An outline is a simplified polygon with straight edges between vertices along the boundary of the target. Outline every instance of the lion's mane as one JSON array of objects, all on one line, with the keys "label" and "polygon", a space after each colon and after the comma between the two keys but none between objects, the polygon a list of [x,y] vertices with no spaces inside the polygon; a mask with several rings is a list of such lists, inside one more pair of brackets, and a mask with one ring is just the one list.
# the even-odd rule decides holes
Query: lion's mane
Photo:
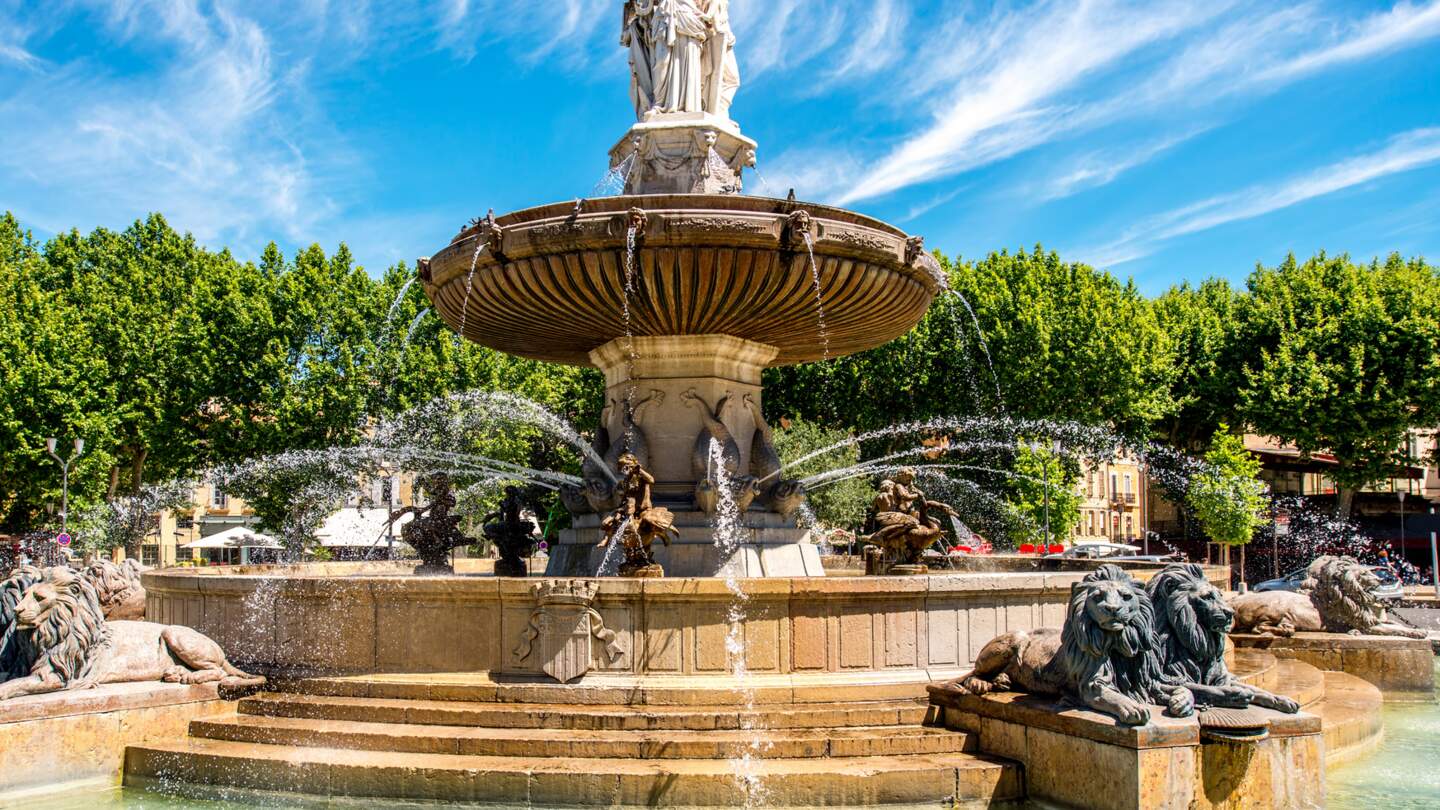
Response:
[{"label": "lion's mane", "polygon": [[40,570],[31,566],[23,566],[12,573],[10,577],[0,584],[0,682],[28,674],[34,658],[27,634],[20,632],[16,626],[16,609],[25,592],[42,578],[43,574]]},{"label": "lion's mane", "polygon": [[[1119,692],[1137,701],[1147,702],[1152,699],[1160,674],[1154,634],[1154,611],[1146,590],[1119,566],[1105,564],[1073,586],[1059,649],[1051,663],[1063,673],[1070,688],[1076,690],[1097,680],[1111,683]],[[1108,630],[1096,623],[1088,613],[1086,605],[1091,593],[1107,586],[1117,586],[1129,592],[1133,609],[1121,630]]]},{"label": "lion's mane", "polygon": [[94,587],[86,578],[71,570],[57,567],[46,570],[45,581],[55,587],[59,596],[55,603],[40,617],[30,636],[30,642],[36,654],[36,659],[30,671],[33,676],[53,672],[67,688],[94,686],[91,674],[99,654],[110,642],[110,628],[105,624],[104,612]]},{"label": "lion's mane", "polygon": [[[117,564],[108,560],[98,560],[85,569],[84,576],[94,587],[100,603],[108,619],[143,619],[144,590],[140,580],[140,573],[136,566],[130,564],[132,560],[127,559],[123,564]],[[137,612],[131,603],[138,599],[140,608]]]},{"label": "lion's mane", "polygon": [[1381,622],[1381,611],[1378,600],[1360,581],[1360,577],[1368,571],[1363,564],[1351,557],[1326,555],[1315,559],[1307,570],[1307,577],[1302,586],[1309,591],[1310,598],[1318,611],[1327,630],[1334,632],[1346,632],[1352,629],[1368,631]]},{"label": "lion's mane", "polygon": [[1197,614],[1193,602],[1202,584],[1209,584],[1202,567],[1193,563],[1176,563],[1168,566],[1149,581],[1147,589],[1155,609],[1155,630],[1157,647],[1161,660],[1161,680],[1170,685],[1198,684],[1223,685],[1229,681],[1229,673],[1224,661],[1225,631],[1205,627]]}]

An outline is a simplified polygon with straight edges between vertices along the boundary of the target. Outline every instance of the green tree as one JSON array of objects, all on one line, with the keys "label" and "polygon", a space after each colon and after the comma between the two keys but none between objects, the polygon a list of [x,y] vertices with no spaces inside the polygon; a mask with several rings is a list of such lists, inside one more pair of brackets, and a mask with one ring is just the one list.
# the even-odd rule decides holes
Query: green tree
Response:
[{"label": "green tree", "polygon": [[[788,479],[798,479],[828,471],[851,467],[859,462],[860,451],[856,444],[843,444],[854,437],[844,429],[826,428],[816,423],[800,419],[783,420],[774,434],[775,449],[783,464],[788,465],[820,450],[840,445],[811,459],[784,468],[783,476]],[[818,485],[807,493],[808,504],[821,524],[831,528],[859,529],[864,522],[873,494],[868,475]]]},{"label": "green tree", "polygon": [[58,438],[61,454],[68,454],[72,439],[86,439],[86,451],[72,468],[70,479],[70,513],[77,514],[103,495],[118,421],[112,388],[106,384],[108,368],[86,325],[92,315],[76,307],[62,294],[43,286],[48,272],[40,248],[9,212],[0,217],[0,530],[21,532],[45,521],[47,512],[57,512],[61,504],[61,472],[46,450],[45,438]]},{"label": "green tree", "polygon": [[1172,446],[1189,451],[1202,447],[1223,421],[1233,421],[1239,409],[1243,376],[1242,369],[1248,347],[1239,338],[1238,312],[1243,302],[1243,294],[1235,290],[1224,279],[1211,279],[1195,287],[1185,284],[1175,287],[1153,301],[1152,306],[1160,329],[1167,334],[1173,346],[1174,372],[1170,381],[1171,412],[1156,424],[1159,434]]},{"label": "green tree", "polygon": [[[1064,539],[1079,521],[1081,500],[1077,490],[1079,467],[1075,461],[1055,452],[1039,443],[1020,442],[1017,446],[1013,467],[1014,477],[1008,481],[1008,501],[1023,520],[1012,523],[1023,541],[1048,544],[1057,538]],[[1045,532],[1047,508],[1050,531],[1048,539]]]},{"label": "green tree", "polygon": [[767,370],[765,379],[767,400],[778,411],[862,431],[903,421],[971,413],[1002,412],[1016,417],[1107,423],[1136,433],[1174,412],[1169,390],[1174,371],[1172,342],[1137,287],[1082,264],[1066,262],[1037,246],[1034,252],[996,253],[975,264],[942,259],[953,289],[974,306],[974,321],[960,299],[942,295],[914,330],[882,347],[827,363]]},{"label": "green tree", "polygon": [[1330,473],[1340,490],[1339,513],[1348,515],[1355,490],[1394,474],[1398,466],[1408,461],[1403,448],[1408,431],[1440,424],[1440,282],[1434,269],[1418,259],[1408,261],[1397,255],[1362,266],[1345,257],[1319,255],[1301,264],[1291,257],[1274,269],[1258,268],[1249,278],[1240,339],[1253,352],[1244,366],[1243,405],[1248,422],[1259,432],[1294,444],[1302,453],[1333,452],[1339,465]]},{"label": "green tree", "polygon": [[1264,521],[1264,515],[1268,502],[1266,487],[1259,479],[1260,460],[1245,448],[1243,437],[1229,432],[1228,426],[1221,424],[1214,435],[1205,457],[1208,466],[1192,479],[1187,495],[1187,501],[1201,527],[1214,543],[1221,544],[1225,551],[1225,563],[1229,561],[1228,548],[1247,545]]}]

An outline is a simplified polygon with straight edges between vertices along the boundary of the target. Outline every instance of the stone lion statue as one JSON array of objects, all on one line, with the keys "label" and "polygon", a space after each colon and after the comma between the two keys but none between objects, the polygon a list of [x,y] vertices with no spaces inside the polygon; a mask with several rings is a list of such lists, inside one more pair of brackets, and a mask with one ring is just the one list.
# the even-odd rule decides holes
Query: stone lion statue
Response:
[{"label": "stone lion statue", "polygon": [[4,581],[0,583],[0,682],[25,675],[33,661],[27,636],[16,630],[16,608],[27,590],[42,579],[41,569],[27,565],[17,569]]},{"label": "stone lion statue", "polygon": [[991,640],[980,652],[973,671],[947,684],[946,688],[980,696],[996,690],[1014,690],[1064,697],[1091,709],[1116,717],[1124,725],[1148,724],[1151,714],[1148,704],[1162,699],[1172,715],[1186,716],[1193,711],[1193,701],[1186,690],[1166,687],[1160,680],[1155,643],[1153,610],[1147,591],[1118,566],[1104,565],[1073,586],[1063,629],[1046,628],[1008,633]]},{"label": "stone lion statue", "polygon": [[1224,601],[1222,593],[1206,579],[1201,565],[1173,563],[1152,578],[1146,587],[1155,611],[1154,625],[1162,682],[1189,690],[1199,705],[1242,709],[1251,704],[1287,713],[1299,712],[1299,703],[1244,683],[1229,671],[1224,659],[1226,635],[1234,625],[1235,611]]},{"label": "stone lion statue", "polygon": [[146,607],[146,592],[139,577],[145,568],[132,560],[127,558],[123,563],[117,564],[107,560],[98,560],[85,568],[84,575],[95,587],[107,620],[144,620]]},{"label": "stone lion statue", "polygon": [[1380,582],[1369,567],[1350,557],[1325,555],[1317,558],[1310,564],[1299,593],[1279,591],[1239,594],[1229,601],[1237,614],[1236,631],[1272,636],[1289,636],[1299,631],[1401,636],[1411,638],[1427,638],[1426,632],[1385,619],[1385,609],[1373,592]]},{"label": "stone lion statue", "polygon": [[106,622],[96,589],[81,575],[67,568],[48,568],[42,580],[27,589],[16,607],[15,631],[25,635],[34,657],[28,675],[0,683],[0,700],[111,683],[158,681],[189,684],[217,682],[233,688],[262,685],[266,679],[250,675],[231,665],[218,644],[192,629],[145,622],[124,621]]}]

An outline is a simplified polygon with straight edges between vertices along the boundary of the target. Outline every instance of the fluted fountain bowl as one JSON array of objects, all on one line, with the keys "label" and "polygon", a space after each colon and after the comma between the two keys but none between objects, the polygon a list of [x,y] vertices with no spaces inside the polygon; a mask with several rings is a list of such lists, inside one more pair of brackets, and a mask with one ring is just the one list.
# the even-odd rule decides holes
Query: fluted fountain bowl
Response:
[{"label": "fluted fountain bowl", "polygon": [[786,365],[841,356],[884,344],[913,328],[945,285],[944,272],[918,239],[880,221],[841,209],[802,202],[738,195],[649,195],[613,197],[541,206],[472,222],[446,247],[420,266],[426,293],[443,319],[470,340],[517,356],[575,365],[591,365],[590,351],[626,334],[626,279],[630,266],[629,325],[633,336],[729,335],[778,348],[771,365]]}]

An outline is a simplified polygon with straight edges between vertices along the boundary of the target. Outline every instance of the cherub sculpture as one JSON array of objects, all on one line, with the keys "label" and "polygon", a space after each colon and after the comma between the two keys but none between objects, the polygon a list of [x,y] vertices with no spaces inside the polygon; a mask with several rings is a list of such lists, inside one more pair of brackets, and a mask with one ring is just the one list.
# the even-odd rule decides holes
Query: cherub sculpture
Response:
[{"label": "cherub sculpture", "polygon": [[454,573],[449,558],[452,549],[468,545],[473,542],[459,530],[459,516],[451,513],[457,503],[450,478],[443,474],[435,474],[426,480],[425,487],[431,498],[428,506],[408,506],[391,514],[390,519],[392,523],[406,514],[414,514],[414,519],[402,527],[402,539],[413,548],[421,558],[422,564],[417,569],[418,574],[445,574]]},{"label": "cherub sculpture", "polygon": [[890,479],[882,481],[873,502],[877,530],[864,540],[881,548],[893,562],[888,573],[925,573],[928,569],[921,562],[923,553],[932,546],[942,533],[940,522],[929,513],[936,510],[955,517],[957,513],[950,505],[926,499],[924,492],[914,485],[915,473],[912,468],[902,468]]},{"label": "cherub sculpture", "polygon": [[533,553],[535,523],[522,515],[525,504],[517,487],[507,485],[499,509],[485,516],[483,531],[485,537],[495,544],[500,556],[495,565],[495,575],[523,577],[529,574],[524,558]]},{"label": "cherub sculpture", "polygon": [[664,575],[663,568],[654,561],[652,546],[655,539],[660,539],[666,546],[670,545],[671,534],[679,536],[673,525],[675,516],[666,508],[653,506],[650,490],[654,482],[653,476],[643,469],[634,455],[627,453],[618,458],[618,467],[621,477],[618,487],[623,494],[619,507],[602,521],[603,538],[598,545],[602,548],[617,540],[622,544],[625,560],[618,571],[622,577],[659,577]]}]

